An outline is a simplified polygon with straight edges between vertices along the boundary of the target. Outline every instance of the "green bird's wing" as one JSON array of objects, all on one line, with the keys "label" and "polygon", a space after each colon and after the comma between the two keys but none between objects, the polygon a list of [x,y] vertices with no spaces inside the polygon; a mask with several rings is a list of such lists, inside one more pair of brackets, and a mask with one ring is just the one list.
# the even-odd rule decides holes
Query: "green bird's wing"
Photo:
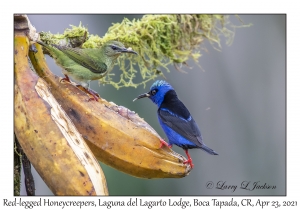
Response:
[{"label": "green bird's wing", "polygon": [[[81,65],[86,68],[95,73],[103,73],[107,71],[107,66],[100,58],[100,49],[87,49],[73,48],[65,47],[57,45],[52,45],[61,51],[71,59],[80,65]],[[94,54],[98,54],[99,52],[99,56],[98,59],[93,56]]]}]

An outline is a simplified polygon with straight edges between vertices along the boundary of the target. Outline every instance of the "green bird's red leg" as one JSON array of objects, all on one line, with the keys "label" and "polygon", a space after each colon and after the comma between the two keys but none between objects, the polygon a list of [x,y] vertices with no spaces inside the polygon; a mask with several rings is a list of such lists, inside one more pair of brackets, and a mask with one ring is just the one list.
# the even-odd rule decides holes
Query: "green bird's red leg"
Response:
[{"label": "green bird's red leg", "polygon": [[[93,96],[92,97],[92,98],[89,99],[89,101],[93,100],[98,101],[98,98],[100,98],[100,95],[96,92],[90,89],[88,89],[84,87],[81,85],[76,85],[77,87],[86,93]],[[61,81],[65,81],[71,83],[70,79],[69,78],[66,74],[64,74],[65,78],[62,78]]]},{"label": "green bird's red leg", "polygon": [[81,85],[76,85],[77,87],[89,95],[93,96],[87,101],[89,101],[93,100],[98,101],[98,100],[100,97],[100,95],[96,92],[90,89],[88,89],[84,87]]},{"label": "green bird's red leg", "polygon": [[185,163],[189,163],[192,169],[194,167],[194,163],[193,165],[192,160],[188,152],[188,149],[185,149],[185,152],[188,158],[189,159],[183,162],[185,165]]},{"label": "green bird's red leg", "polygon": [[70,79],[69,78],[66,74],[63,75],[66,77],[61,79],[62,81],[66,81],[70,83],[71,83]]},{"label": "green bird's red leg", "polygon": [[91,89],[88,89],[89,92],[94,95],[98,98],[100,98],[100,95],[95,91]]}]

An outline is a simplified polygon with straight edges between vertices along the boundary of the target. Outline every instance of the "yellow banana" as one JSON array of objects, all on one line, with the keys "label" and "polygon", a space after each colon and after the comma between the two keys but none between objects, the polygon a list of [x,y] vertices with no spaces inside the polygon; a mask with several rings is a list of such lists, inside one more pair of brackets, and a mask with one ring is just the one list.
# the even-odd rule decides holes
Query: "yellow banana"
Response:
[{"label": "yellow banana", "polygon": [[69,118],[59,105],[49,90],[47,83],[36,75],[30,68],[28,53],[28,39],[20,29],[15,31],[14,64],[15,83],[14,88],[15,93],[14,98],[14,131],[24,151],[34,167],[50,189],[56,195],[108,195],[105,177],[100,166],[94,156]]},{"label": "yellow banana", "polygon": [[71,119],[98,160],[112,167],[136,177],[147,178],[180,178],[188,175],[191,169],[189,165],[183,164],[185,158],[166,147],[160,148],[159,135],[143,120],[138,115],[123,107],[118,106],[103,99],[98,102],[94,101],[89,101],[89,96],[73,85],[67,82],[60,82],[60,78],[52,74],[47,65],[40,45],[36,44],[38,53],[30,53],[30,59],[38,75],[44,79],[48,83],[55,98]]}]

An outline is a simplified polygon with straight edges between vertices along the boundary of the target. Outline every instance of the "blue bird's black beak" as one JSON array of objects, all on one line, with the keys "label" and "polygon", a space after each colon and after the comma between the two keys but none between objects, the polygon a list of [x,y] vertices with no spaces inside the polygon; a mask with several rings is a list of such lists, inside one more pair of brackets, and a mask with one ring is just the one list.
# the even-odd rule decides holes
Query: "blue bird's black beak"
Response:
[{"label": "blue bird's black beak", "polygon": [[138,97],[133,100],[133,102],[137,100],[138,99],[145,98],[146,97],[150,97],[150,94],[149,93],[145,93],[138,96]]}]

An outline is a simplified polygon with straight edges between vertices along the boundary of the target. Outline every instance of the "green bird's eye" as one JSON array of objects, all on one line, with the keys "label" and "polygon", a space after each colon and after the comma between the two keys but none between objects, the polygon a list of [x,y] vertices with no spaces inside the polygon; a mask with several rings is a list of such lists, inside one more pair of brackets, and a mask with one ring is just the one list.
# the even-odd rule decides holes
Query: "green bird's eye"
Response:
[{"label": "green bird's eye", "polygon": [[117,50],[117,47],[113,45],[111,47],[112,50]]}]

